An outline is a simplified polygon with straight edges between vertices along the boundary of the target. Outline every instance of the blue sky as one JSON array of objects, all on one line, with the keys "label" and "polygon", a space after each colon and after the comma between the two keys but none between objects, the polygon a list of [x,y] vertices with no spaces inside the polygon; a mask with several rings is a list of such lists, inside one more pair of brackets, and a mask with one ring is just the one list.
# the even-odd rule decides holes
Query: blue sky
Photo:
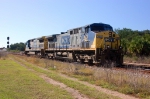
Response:
[{"label": "blue sky", "polygon": [[58,34],[58,33],[67,31],[69,29],[86,25],[87,24],[100,22],[109,24],[114,28],[129,28],[135,30],[144,30],[149,29],[150,31],[150,0],[0,0],[0,47],[6,47],[7,45],[7,36],[11,37],[10,38],[10,44],[18,43],[21,42],[25,42],[29,39],[54,34]]}]

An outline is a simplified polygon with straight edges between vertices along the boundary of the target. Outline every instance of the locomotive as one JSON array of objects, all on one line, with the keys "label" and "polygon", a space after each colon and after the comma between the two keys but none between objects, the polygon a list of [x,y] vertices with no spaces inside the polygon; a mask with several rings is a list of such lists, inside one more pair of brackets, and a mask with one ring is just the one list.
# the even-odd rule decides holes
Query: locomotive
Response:
[{"label": "locomotive", "polygon": [[123,54],[121,45],[120,40],[121,42],[119,35],[113,31],[113,29],[111,25],[102,23],[93,23],[87,25],[71,29],[67,30],[66,32],[62,32],[59,34],[55,34],[47,36],[31,39],[26,42],[25,53],[25,54],[29,54],[30,52],[34,52],[35,55],[39,55],[42,57],[55,58],[59,57],[71,59],[76,62],[78,61],[82,63],[84,62],[93,63],[97,63],[102,65],[108,62],[109,61],[113,62],[117,65],[122,65],[123,61]]}]

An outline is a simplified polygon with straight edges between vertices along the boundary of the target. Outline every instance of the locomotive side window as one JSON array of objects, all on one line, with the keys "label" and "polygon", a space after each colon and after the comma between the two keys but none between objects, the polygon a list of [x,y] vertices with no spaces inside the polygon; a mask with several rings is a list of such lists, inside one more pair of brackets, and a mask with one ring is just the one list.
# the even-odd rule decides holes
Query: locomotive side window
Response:
[{"label": "locomotive side window", "polygon": [[108,31],[113,31],[112,27],[108,25],[98,24],[93,24],[95,25],[90,25],[91,29],[91,31],[105,31],[110,30]]},{"label": "locomotive side window", "polygon": [[104,26],[91,26],[91,31],[104,31],[104,29],[105,31]]},{"label": "locomotive side window", "polygon": [[73,31],[70,31],[70,35],[74,34],[73,33]]},{"label": "locomotive side window", "polygon": [[113,31],[112,27],[108,26],[105,26],[105,30],[108,30]]},{"label": "locomotive side window", "polygon": [[89,31],[89,26],[85,27],[85,33],[88,33]]},{"label": "locomotive side window", "polygon": [[78,29],[74,29],[74,34],[78,33]]}]

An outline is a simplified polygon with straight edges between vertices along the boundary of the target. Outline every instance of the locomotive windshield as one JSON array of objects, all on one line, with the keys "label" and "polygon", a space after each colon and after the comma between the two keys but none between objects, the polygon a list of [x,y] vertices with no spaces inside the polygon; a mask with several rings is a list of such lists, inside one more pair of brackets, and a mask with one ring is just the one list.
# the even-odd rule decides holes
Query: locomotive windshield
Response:
[{"label": "locomotive windshield", "polygon": [[91,26],[90,25],[91,31],[105,31],[110,30],[108,31],[113,31],[112,27],[108,25],[102,24],[95,24],[97,25],[93,24]]}]

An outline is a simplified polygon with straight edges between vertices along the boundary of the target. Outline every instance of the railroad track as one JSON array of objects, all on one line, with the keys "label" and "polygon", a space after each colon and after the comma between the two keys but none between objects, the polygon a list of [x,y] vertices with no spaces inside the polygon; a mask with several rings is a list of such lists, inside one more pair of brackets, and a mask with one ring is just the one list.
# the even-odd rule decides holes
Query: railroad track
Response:
[{"label": "railroad track", "polygon": [[[77,63],[82,65],[91,66],[89,67],[93,66],[96,67],[94,66],[98,67],[111,68],[112,68],[120,70],[129,70],[134,71],[132,70],[139,71],[145,73],[146,73],[150,74],[150,64],[138,63],[132,63],[124,62],[122,66],[117,67],[112,63],[105,64],[104,66],[101,66],[98,64],[99,65],[95,64],[89,64],[85,62],[83,63],[81,63],[77,61],[78,62],[73,62],[73,60],[71,59],[59,57],[54,57],[56,58],[52,60],[67,62],[69,63],[73,63],[76,64]],[[32,57],[38,57],[40,58],[51,59],[47,57],[42,57],[33,55],[28,55]],[[17,55],[21,55],[19,54],[14,54]]]},{"label": "railroad track", "polygon": [[124,62],[123,64],[123,68],[128,69],[130,69],[131,71],[131,69],[139,71],[145,73],[149,73],[150,75],[150,64],[138,63],[130,63]]}]

